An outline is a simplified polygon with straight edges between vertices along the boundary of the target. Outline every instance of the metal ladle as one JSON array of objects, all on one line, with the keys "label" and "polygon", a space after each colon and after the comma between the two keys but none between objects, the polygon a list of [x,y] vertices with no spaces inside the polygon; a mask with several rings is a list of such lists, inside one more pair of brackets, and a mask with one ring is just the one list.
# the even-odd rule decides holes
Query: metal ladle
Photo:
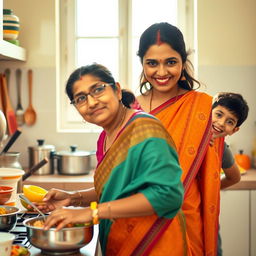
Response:
[{"label": "metal ladle", "polygon": [[21,194],[19,194],[20,199],[21,199],[23,200],[31,206],[43,217],[44,221],[46,221],[46,217],[48,217],[40,210],[38,208],[35,204],[31,202],[28,198]]}]

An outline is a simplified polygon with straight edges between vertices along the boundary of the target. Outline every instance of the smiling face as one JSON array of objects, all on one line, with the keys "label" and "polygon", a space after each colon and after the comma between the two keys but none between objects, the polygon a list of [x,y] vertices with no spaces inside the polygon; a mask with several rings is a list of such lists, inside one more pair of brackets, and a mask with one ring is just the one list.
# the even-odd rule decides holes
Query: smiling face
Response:
[{"label": "smiling face", "polygon": [[153,86],[153,88],[161,92],[176,91],[178,86],[178,82],[181,76],[183,66],[181,57],[179,53],[174,50],[166,43],[155,45],[150,46],[150,47],[143,58],[143,68],[145,77],[149,83]]},{"label": "smiling face", "polygon": [[233,134],[239,130],[239,127],[236,127],[238,119],[234,114],[226,108],[222,106],[218,105],[212,111],[212,130],[214,138],[224,137],[228,135],[232,135]]},{"label": "smiling face", "polygon": [[[84,119],[87,122],[95,124],[104,128],[111,126],[117,115],[120,107],[121,94],[121,90],[118,82],[116,85],[117,89],[116,91],[109,85],[106,86],[104,92],[98,97],[93,97],[89,94],[86,103],[82,104],[81,106],[77,105],[76,107],[78,111]],[[76,98],[80,95],[87,95],[95,86],[103,84],[108,84],[98,78],[91,75],[84,75],[81,79],[75,82],[73,86],[73,97]]]}]

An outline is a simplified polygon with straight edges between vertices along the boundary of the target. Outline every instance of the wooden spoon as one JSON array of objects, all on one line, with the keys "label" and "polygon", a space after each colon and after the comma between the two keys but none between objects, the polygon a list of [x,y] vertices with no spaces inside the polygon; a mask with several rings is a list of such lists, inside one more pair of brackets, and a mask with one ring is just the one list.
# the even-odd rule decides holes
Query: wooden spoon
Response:
[{"label": "wooden spoon", "polygon": [[37,116],[35,111],[32,105],[32,70],[29,70],[28,73],[28,78],[29,94],[29,104],[27,109],[24,114],[25,123],[30,126],[34,124],[36,121]]}]

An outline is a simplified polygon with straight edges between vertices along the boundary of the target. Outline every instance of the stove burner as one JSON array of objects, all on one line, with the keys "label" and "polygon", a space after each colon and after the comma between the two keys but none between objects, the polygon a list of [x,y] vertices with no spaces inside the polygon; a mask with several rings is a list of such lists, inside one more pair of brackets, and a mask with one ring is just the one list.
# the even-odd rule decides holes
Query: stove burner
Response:
[{"label": "stove burner", "polygon": [[20,245],[27,248],[30,248],[31,246],[30,242],[28,241],[26,228],[23,224],[23,221],[26,219],[34,217],[36,217],[39,215],[36,213],[32,213],[27,212],[23,213],[18,213],[17,216],[17,223],[14,229],[8,232],[15,235],[15,239],[13,243],[14,244]]}]

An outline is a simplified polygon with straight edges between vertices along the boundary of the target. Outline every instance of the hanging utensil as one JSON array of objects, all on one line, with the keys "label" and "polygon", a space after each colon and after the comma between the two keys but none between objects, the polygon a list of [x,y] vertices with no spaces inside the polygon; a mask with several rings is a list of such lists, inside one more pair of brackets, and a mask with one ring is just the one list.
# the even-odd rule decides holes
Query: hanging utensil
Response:
[{"label": "hanging utensil", "polygon": [[8,92],[6,78],[4,74],[1,77],[2,84],[1,82],[1,84],[3,89],[4,103],[5,116],[7,120],[9,134],[12,135],[17,129],[17,123],[14,110],[13,109],[11,105],[11,103]]},{"label": "hanging utensil", "polygon": [[4,72],[6,77],[7,83],[7,87],[9,92],[10,83],[10,79],[11,71],[8,67],[7,70],[6,68]]},{"label": "hanging utensil", "polygon": [[6,135],[6,128],[7,124],[6,123],[6,119],[1,109],[0,111],[0,147],[1,145],[1,144],[4,139]]},{"label": "hanging utensil", "polygon": [[21,69],[17,69],[16,71],[16,75],[17,91],[17,102],[16,113],[16,118],[18,126],[22,126],[24,123],[25,122],[24,117],[24,111],[22,107],[21,100],[21,76],[22,74]]},{"label": "hanging utensil", "polygon": [[23,181],[27,179],[29,177],[35,172],[41,168],[43,168],[41,167],[48,163],[48,158],[45,157],[45,158],[31,168],[30,168],[28,172],[27,172],[23,175],[22,180]]},{"label": "hanging utensil", "polygon": [[24,114],[25,122],[26,124],[30,126],[34,124],[36,121],[36,113],[32,105],[32,70],[29,70],[28,73],[28,77],[29,93],[29,104],[27,109]]},{"label": "hanging utensil", "polygon": [[17,129],[13,135],[12,135],[7,143],[2,150],[0,154],[0,155],[7,152],[9,149],[14,143],[21,133],[21,130],[19,129]]},{"label": "hanging utensil", "polygon": [[46,221],[46,217],[48,217],[40,210],[39,210],[37,206],[28,199],[28,198],[21,194],[19,194],[20,199],[21,199],[23,200],[36,210],[43,218],[45,222]]}]

